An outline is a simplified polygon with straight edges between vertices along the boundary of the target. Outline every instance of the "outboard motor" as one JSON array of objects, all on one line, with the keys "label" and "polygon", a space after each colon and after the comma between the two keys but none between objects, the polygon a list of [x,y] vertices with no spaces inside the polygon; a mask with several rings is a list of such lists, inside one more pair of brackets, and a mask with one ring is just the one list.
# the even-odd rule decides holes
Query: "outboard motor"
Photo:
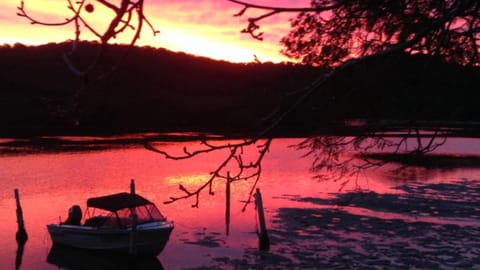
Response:
[{"label": "outboard motor", "polygon": [[80,224],[82,217],[82,211],[79,205],[73,205],[69,210],[68,219],[64,222],[61,224],[72,225],[80,225]]}]

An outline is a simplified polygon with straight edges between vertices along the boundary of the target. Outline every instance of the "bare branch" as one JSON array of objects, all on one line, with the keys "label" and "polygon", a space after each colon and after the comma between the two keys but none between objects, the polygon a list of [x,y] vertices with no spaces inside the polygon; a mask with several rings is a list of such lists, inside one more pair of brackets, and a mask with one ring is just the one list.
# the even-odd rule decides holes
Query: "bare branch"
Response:
[{"label": "bare branch", "polygon": [[259,40],[263,40],[263,32],[257,33],[256,31],[260,29],[260,26],[256,23],[262,20],[277,14],[282,13],[288,13],[311,12],[319,12],[324,11],[331,10],[340,6],[344,4],[345,0],[341,1],[336,1],[332,4],[319,5],[314,7],[304,7],[300,8],[268,6],[254,4],[247,2],[243,1],[231,0],[227,0],[229,1],[244,6],[239,12],[233,15],[235,17],[243,16],[244,14],[249,8],[262,10],[266,10],[267,12],[257,17],[252,17],[248,18],[248,26],[241,31],[241,33],[246,33],[251,35],[255,39]]},{"label": "bare branch", "polygon": [[[79,11],[74,9],[73,6],[69,6],[74,13],[72,17],[64,19],[66,20],[62,22],[45,22],[37,20],[32,17],[26,12],[25,7],[24,1],[22,0],[19,7],[17,7],[18,10],[17,15],[21,17],[23,17],[30,21],[31,24],[37,24],[47,26],[63,26],[69,24],[73,21],[77,19]],[[81,0],[80,7],[84,5],[83,4],[85,0]]]},{"label": "bare branch", "polygon": [[[368,156],[370,149],[377,147],[395,147],[397,152],[403,144],[407,148],[407,138],[401,139],[399,143],[395,143],[384,139],[379,139],[369,144],[363,144],[371,138],[376,138],[379,136],[372,133],[372,136],[365,135],[351,138],[339,137],[328,138],[324,141],[319,141],[323,152],[315,153],[315,158],[313,168],[316,170],[325,169],[329,172],[339,172],[338,177],[328,179],[336,181],[341,179],[347,175],[351,176],[357,174],[365,169],[383,165],[385,161],[375,161]],[[184,159],[193,157],[197,155],[228,148],[233,148],[230,156],[225,159],[225,161],[235,160],[240,171],[232,181],[255,179],[250,193],[252,193],[260,177],[261,171],[261,162],[267,151],[271,142],[272,138],[268,139],[264,146],[259,146],[260,149],[258,159],[254,162],[245,164],[242,157],[232,153],[241,150],[241,147],[247,146],[255,143],[258,138],[266,137],[287,115],[311,95],[314,91],[318,91],[323,84],[344,70],[348,68],[378,56],[366,56],[342,65],[336,69],[320,77],[304,90],[299,92],[303,94],[290,107],[271,118],[269,124],[264,128],[252,139],[236,144],[227,144],[216,146],[209,143],[205,140],[200,141],[206,148],[192,152],[184,151],[187,155],[179,156],[174,156],[153,147],[152,145],[146,144],[146,148],[161,154],[170,159]],[[340,159],[339,154],[345,152],[350,152],[343,149],[353,145],[359,153],[358,157],[365,162],[363,163],[355,163],[353,162],[357,157],[353,156],[346,159]],[[417,36],[405,43],[391,49],[383,52],[383,56],[401,50],[410,44],[421,38],[421,36]],[[170,202],[195,196],[198,201],[198,195],[207,186],[205,185],[190,194],[176,198],[171,198]],[[205,183],[211,185],[215,178],[227,179],[225,176],[219,174],[221,167],[212,173],[212,177]],[[428,146],[424,148],[419,144],[420,149],[424,150],[429,149],[436,145],[432,141]],[[256,168],[257,170],[250,174],[243,174],[247,168]],[[317,146],[309,145],[312,150],[307,155],[312,154],[314,149],[319,149],[318,144]],[[340,186],[345,186],[347,182],[345,180]],[[246,203],[245,207],[250,202],[250,197]],[[198,206],[198,202],[193,206]]]},{"label": "bare branch", "polygon": [[[221,163],[210,175],[209,179],[193,191],[189,191],[184,187],[180,185],[180,190],[185,194],[177,197],[170,197],[170,199],[164,203],[171,203],[180,200],[195,197],[195,202],[191,207],[199,207],[199,195],[208,187],[210,196],[214,194],[212,187],[214,181],[219,180],[223,181],[228,179],[231,183],[239,181],[248,181],[252,179],[254,180],[251,189],[249,197],[246,202],[244,208],[251,202],[251,195],[257,184],[261,174],[261,163],[269,149],[273,138],[269,138],[262,144],[256,145],[257,141],[256,139],[245,140],[241,142],[232,144],[233,143],[222,144],[217,146],[207,142],[207,139],[202,139],[201,143],[205,148],[199,150],[191,151],[184,147],[183,151],[183,155],[174,156],[162,150],[158,149],[149,143],[145,144],[146,149],[160,154],[168,159],[179,160],[192,158],[199,155],[221,150],[229,150],[227,155]],[[244,155],[243,148],[249,146],[256,146],[258,153],[256,159],[248,163],[244,163],[242,155]],[[236,163],[237,173],[225,172],[226,166],[232,162]]]},{"label": "bare branch", "polygon": [[201,143],[206,147],[202,149],[190,152],[185,148],[183,149],[184,155],[179,155],[175,156],[170,154],[155,147],[147,142],[144,146],[146,149],[163,155],[165,158],[170,159],[177,160],[188,159],[194,157],[198,155],[209,153],[211,152],[225,149],[238,148],[256,143],[257,139],[251,139],[249,140],[245,140],[242,142],[234,144],[229,143],[216,146],[211,144],[204,140],[203,139]]},{"label": "bare branch", "polygon": [[119,8],[116,6],[105,0],[95,0],[98,2],[109,8],[115,12],[117,15],[120,11]]},{"label": "bare branch", "polygon": [[[172,197],[171,196],[170,201],[163,202],[166,204],[174,202],[178,200],[190,198],[190,197],[195,196],[196,198],[196,202],[191,206],[194,207],[198,207],[199,205],[199,196],[202,191],[207,187],[211,187],[212,183],[220,174],[221,170],[226,166],[235,155],[238,149],[238,147],[234,147],[233,149],[227,157],[217,168],[213,173],[212,171],[210,178],[202,185],[192,192],[188,192],[183,186],[180,186],[180,189],[186,193],[185,195],[178,197]],[[211,194],[212,192],[211,188],[209,193]]]},{"label": "bare branch", "polygon": [[[71,51],[63,55],[63,59],[68,67],[76,76],[83,77],[87,76],[92,71],[96,68],[103,55],[105,48],[110,40],[122,33],[127,29],[135,30],[130,43],[133,46],[140,37],[141,30],[144,22],[146,22],[152,31],[153,36],[160,32],[155,30],[153,26],[145,16],[143,12],[144,0],[121,0],[119,7],[108,0],[96,0],[97,2],[111,10],[115,13],[115,17],[111,21],[108,27],[102,35],[87,23],[82,14],[84,5],[87,9],[90,4],[85,6],[86,0],[80,0],[73,4],[71,0],[67,0],[67,6],[74,14],[63,22],[46,22],[40,21],[29,15],[26,11],[24,1],[22,0],[19,5],[17,15],[26,18],[32,24],[37,24],[45,26],[64,26],[73,23],[75,28],[75,36]],[[72,61],[71,56],[76,52],[77,44],[80,40],[81,33],[80,24],[81,24],[98,38],[102,45],[99,49],[94,59],[90,63],[86,69],[82,70]],[[134,13],[136,16],[136,25],[133,24]],[[89,8],[88,12],[93,12],[93,8]]]},{"label": "bare branch", "polygon": [[271,6],[252,4],[251,2],[232,0],[226,0],[244,6],[241,12],[239,12],[237,16],[241,16],[248,8],[264,10],[274,10],[278,12],[288,12],[292,13],[307,12],[317,12],[329,10],[336,8],[344,4],[347,0],[335,1],[324,1],[327,3],[325,4],[313,7],[302,7],[298,8],[290,7],[285,7]]}]

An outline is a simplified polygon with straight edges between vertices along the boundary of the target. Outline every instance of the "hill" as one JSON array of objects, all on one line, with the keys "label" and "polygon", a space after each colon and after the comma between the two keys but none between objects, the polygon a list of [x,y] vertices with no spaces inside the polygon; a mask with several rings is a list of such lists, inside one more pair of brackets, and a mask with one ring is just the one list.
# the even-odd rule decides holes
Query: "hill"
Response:
[{"label": "hill", "polygon": [[[112,46],[102,61],[105,65],[100,67],[98,73],[107,71],[121,59],[118,68],[103,79],[83,82],[71,74],[62,59],[62,54],[70,49],[70,43],[37,46],[3,46],[0,50],[0,124],[3,131],[22,132],[57,132],[68,131],[123,132],[153,130],[171,130],[200,129],[213,131],[226,128],[243,129],[252,129],[257,124],[251,119],[257,119],[269,112],[279,101],[285,92],[308,83],[318,72],[312,68],[283,64],[264,63],[260,64],[236,64],[148,47],[136,47],[130,50],[125,46]],[[94,55],[98,45],[91,43],[84,43],[76,57],[79,64],[85,66]],[[71,98],[79,87],[86,88],[78,100],[78,108],[72,103]],[[80,121],[80,127],[72,127],[73,121]],[[127,50],[129,54],[121,60]]]},{"label": "hill", "polygon": [[480,67],[465,67],[447,63],[437,59],[421,55],[396,54],[385,57],[376,57],[340,72],[325,85],[311,96],[308,101],[286,119],[285,124],[289,125],[289,129],[318,130],[328,131],[332,123],[342,124],[345,120],[360,119],[365,123],[371,123],[374,128],[384,128],[393,127],[393,123],[408,127],[423,126],[438,126],[462,128],[466,125],[470,127],[480,120],[480,107],[476,105],[480,82]]},{"label": "hill", "polygon": [[[148,47],[136,47],[129,50],[126,46],[117,45],[110,47],[96,71],[97,76],[110,70],[111,66],[120,63],[114,71],[100,80],[94,79],[83,81],[71,74],[62,59],[62,54],[70,49],[70,44],[66,43],[38,46],[25,46],[20,44],[0,47],[0,116],[1,136],[37,133],[76,133],[164,131],[193,130],[216,132],[244,132],[257,130],[261,124],[259,120],[276,108],[285,108],[295,99],[295,95],[288,95],[293,90],[300,89],[325,72],[316,68],[289,64],[258,63],[236,64]],[[480,121],[480,112],[475,103],[477,89],[480,82],[479,69],[461,67],[420,56],[395,55],[388,58],[375,59],[341,73],[311,97],[282,123],[283,130],[311,130],[348,119],[451,121]],[[75,59],[80,65],[86,65],[95,54],[98,45],[93,43],[82,43]],[[78,99],[71,99],[80,87],[84,90]]]}]

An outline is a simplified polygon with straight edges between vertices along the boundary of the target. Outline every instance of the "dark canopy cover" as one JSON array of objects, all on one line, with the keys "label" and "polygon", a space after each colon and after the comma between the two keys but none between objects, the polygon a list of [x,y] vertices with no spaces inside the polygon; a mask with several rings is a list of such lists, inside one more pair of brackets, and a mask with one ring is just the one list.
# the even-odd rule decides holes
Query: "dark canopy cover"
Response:
[{"label": "dark canopy cover", "polygon": [[87,206],[106,210],[111,211],[116,211],[120,209],[126,208],[130,208],[149,204],[153,204],[151,202],[139,195],[123,192],[121,193],[113,194],[111,195],[91,198],[87,200]]}]

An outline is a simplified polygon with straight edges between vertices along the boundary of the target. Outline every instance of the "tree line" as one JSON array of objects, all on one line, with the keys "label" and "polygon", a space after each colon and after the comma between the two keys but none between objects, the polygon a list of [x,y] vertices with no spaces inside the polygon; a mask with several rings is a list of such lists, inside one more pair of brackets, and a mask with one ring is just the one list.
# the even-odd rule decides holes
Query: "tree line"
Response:
[{"label": "tree line", "polygon": [[[91,79],[75,76],[66,68],[61,56],[71,45],[67,43],[51,43],[39,46],[9,45],[0,46],[0,124],[4,133],[41,132],[55,133],[76,132],[124,132],[157,130],[198,130],[216,132],[254,132],[262,127],[262,119],[275,110],[290,106],[298,90],[309,85],[314,78],[329,70],[308,65],[261,63],[236,64],[149,47],[131,47],[127,45],[112,45],[104,54],[104,59],[97,69],[105,71],[127,51],[128,57],[124,58],[113,73]],[[480,112],[475,105],[475,92],[480,82],[479,68],[461,66],[445,62],[438,58],[398,53],[384,57],[375,58],[343,71],[286,118],[278,128],[284,132],[309,132],[348,119],[454,121],[479,121]],[[84,42],[72,60],[79,66],[88,65],[88,60],[100,45],[93,42]],[[76,100],[78,108],[73,111],[72,96],[76,88],[88,86]]]}]

